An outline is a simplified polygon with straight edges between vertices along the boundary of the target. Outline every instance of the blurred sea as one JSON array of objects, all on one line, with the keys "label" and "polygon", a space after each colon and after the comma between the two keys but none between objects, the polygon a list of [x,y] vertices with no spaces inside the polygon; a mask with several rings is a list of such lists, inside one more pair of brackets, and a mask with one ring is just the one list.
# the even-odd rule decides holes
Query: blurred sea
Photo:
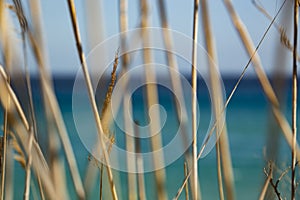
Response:
[{"label": "blurred sea", "polygon": [[[267,134],[269,130],[271,112],[270,112],[267,100],[261,89],[258,80],[253,78],[243,79],[227,108],[226,115],[226,119],[232,160],[234,171],[236,194],[237,199],[250,200],[257,199],[261,191],[265,176],[263,170],[267,165],[266,163],[265,150],[267,142]],[[82,177],[84,177],[87,164],[89,162],[89,153],[78,136],[72,113],[72,94],[74,79],[69,77],[57,77],[54,81],[55,89],[59,103],[69,134],[80,170]],[[219,199],[217,178],[216,157],[215,147],[207,156],[199,160],[199,177],[202,195],[203,199]],[[161,105],[165,108],[168,118],[162,132],[167,137],[164,137],[164,145],[172,139],[173,133],[178,126],[176,125],[174,105],[172,105],[172,97],[170,92],[163,87],[159,87],[159,100]],[[167,178],[166,188],[170,199],[174,197],[184,178],[183,160],[183,156],[167,167],[166,166]],[[36,106],[36,113],[40,132],[39,137],[43,151],[47,153],[47,145],[46,127],[44,121],[42,99],[39,93],[38,80],[33,80],[34,101]],[[209,122],[211,113],[208,93],[201,89],[202,84],[200,81],[198,98],[200,109],[200,123],[199,134],[205,130],[205,126]],[[133,106],[134,118],[138,119],[141,124],[147,124],[147,120],[144,107],[142,103],[143,99],[143,92],[140,88],[133,96]],[[14,183],[17,189],[14,195],[14,199],[21,199],[23,194],[24,172],[19,164],[15,164],[15,172]],[[279,152],[280,164],[282,171],[289,164],[290,156],[287,145],[282,136],[280,136],[280,143]],[[119,180],[116,184],[117,190],[121,199],[127,199],[127,178],[126,173],[122,172],[118,173],[113,173]],[[145,173],[146,191],[148,199],[156,199],[156,196],[153,173]],[[116,138],[116,145],[125,148],[125,137],[121,130],[117,127],[113,127],[112,130]],[[236,78],[223,78],[227,95],[227,97],[237,80]],[[97,199],[99,195],[99,183],[97,183],[88,199]],[[70,177],[70,172],[66,170],[70,191],[74,194],[74,189]],[[150,142],[147,146],[147,141],[142,146],[142,151],[150,151]],[[290,119],[290,106],[285,106],[285,112],[288,119]],[[283,99],[286,102],[290,102],[290,96],[286,95]],[[85,116],[85,109],[82,107],[82,116]],[[109,194],[108,188],[103,192]],[[180,199],[184,199],[184,194],[182,194]],[[3,116],[1,115],[1,124],[3,120]],[[89,121],[93,124],[93,118]],[[289,90],[284,91],[288,94]],[[100,103],[104,101],[100,99]],[[72,195],[70,199],[74,199]]]}]

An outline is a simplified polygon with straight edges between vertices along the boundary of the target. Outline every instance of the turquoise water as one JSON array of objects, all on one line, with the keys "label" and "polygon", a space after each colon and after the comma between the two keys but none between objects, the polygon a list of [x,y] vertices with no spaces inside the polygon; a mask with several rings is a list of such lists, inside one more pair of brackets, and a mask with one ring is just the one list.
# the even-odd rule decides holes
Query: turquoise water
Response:
[{"label": "turquoise water", "polygon": [[[227,108],[227,125],[235,179],[236,193],[237,199],[257,199],[261,190],[265,176],[262,169],[266,166],[264,154],[269,122],[269,109],[267,101],[256,79],[251,79],[242,81],[242,82]],[[55,80],[56,92],[73,147],[82,177],[84,177],[89,154],[79,137],[74,123],[72,109],[72,98],[73,80],[64,78]],[[207,156],[199,161],[199,178],[203,199],[219,199],[218,193],[216,161],[216,154],[214,148]],[[183,180],[183,155],[178,160],[166,167],[167,177],[166,187],[170,199],[174,197]],[[174,130],[178,127],[175,122],[175,114],[174,107],[171,103],[171,97],[170,92],[160,87],[160,102],[166,110],[168,117],[166,124],[162,131],[163,133],[168,133],[163,142],[166,144],[171,140],[174,135]],[[199,132],[202,132],[208,124],[210,117],[210,106],[206,91],[199,88],[199,100],[201,116],[200,127]],[[136,92],[133,100],[134,117],[142,124],[147,124],[147,119],[145,114],[143,105],[141,104],[143,91],[141,90]],[[45,129],[43,118],[41,99],[38,93],[37,80],[33,81],[35,94],[34,99],[36,107],[37,117],[39,120],[38,126],[42,133]],[[19,164],[15,164],[15,182],[16,188],[15,199],[22,199],[24,174]],[[127,199],[127,177],[126,173],[114,171],[114,175],[119,177],[119,182],[116,184],[118,193],[122,199]],[[146,192],[148,199],[156,199],[153,173],[145,173],[146,188]],[[290,155],[286,144],[281,136],[280,164],[284,164],[289,163]],[[124,135],[118,127],[114,127],[113,131],[116,138],[116,145],[125,148]],[[228,94],[230,92],[236,80],[234,79],[225,79],[225,87]],[[90,199],[97,199],[99,195],[98,186],[97,182],[93,191],[89,196]],[[40,138],[42,149],[46,152],[46,135],[40,134]],[[145,140],[142,144],[142,151],[146,152],[150,150],[149,141]],[[67,176],[69,180],[69,188],[72,198],[74,190],[68,170],[66,170]],[[82,107],[82,116],[85,116],[85,109]],[[290,109],[288,106],[287,111],[288,114]],[[181,195],[181,199],[184,199],[184,195]],[[286,97],[287,102],[290,97]],[[105,193],[110,194],[107,190]]]}]

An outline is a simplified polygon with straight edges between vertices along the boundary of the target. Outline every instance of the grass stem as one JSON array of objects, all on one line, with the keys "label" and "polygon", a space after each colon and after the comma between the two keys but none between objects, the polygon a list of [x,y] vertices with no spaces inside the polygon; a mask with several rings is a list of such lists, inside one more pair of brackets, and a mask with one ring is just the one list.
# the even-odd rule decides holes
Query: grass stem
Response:
[{"label": "grass stem", "polygon": [[93,90],[91,81],[86,62],[84,53],[82,47],[80,36],[79,29],[76,17],[76,11],[75,7],[74,0],[68,0],[68,6],[71,19],[72,23],[74,38],[75,36],[77,50],[85,80],[88,92],[89,99],[91,104],[94,116],[96,123],[99,141],[100,142],[100,146],[103,152],[104,158],[106,163],[106,167],[108,175],[112,196],[114,200],[117,200],[118,198],[115,186],[113,179],[113,176],[112,171],[110,167],[109,158],[107,150],[105,149],[105,145],[103,140],[104,138],[104,133],[102,127],[101,122],[96,103],[94,96],[94,92]]},{"label": "grass stem", "polygon": [[[145,79],[148,84],[146,86],[146,92],[147,106],[148,112],[151,107],[158,104],[158,91],[156,83],[156,79],[155,74],[151,68],[153,63],[153,56],[150,49],[144,48],[143,51],[143,57],[145,65],[144,69],[145,75]],[[158,167],[164,165],[164,154],[157,154],[153,159],[153,166],[157,169],[154,173],[157,192],[157,197],[159,200],[163,200],[167,199],[167,195],[165,189],[165,184],[166,174],[164,168],[160,169]],[[149,126],[149,131],[151,136],[151,144],[152,152],[162,148],[162,139],[160,127],[160,114],[158,110],[154,109],[153,115],[151,118]],[[145,48],[148,47],[150,43],[150,32],[146,30],[149,26],[149,13],[148,4],[147,0],[141,0],[140,8],[142,17],[141,22],[141,31],[143,43]]]},{"label": "grass stem", "polygon": [[198,31],[199,21],[198,17],[199,13],[199,0],[194,0],[193,29],[193,39],[192,60],[192,73],[191,77],[192,81],[192,135],[193,139],[192,146],[193,163],[192,170],[192,182],[191,186],[192,192],[192,196],[194,200],[202,199],[198,195],[198,169],[197,148],[197,55],[198,35]]},{"label": "grass stem", "polygon": [[292,86],[292,127],[293,137],[292,158],[292,162],[291,166],[292,170],[291,181],[291,199],[293,200],[297,197],[295,197],[296,191],[296,163],[297,159],[296,154],[297,134],[297,89],[298,91],[297,84],[298,86],[297,79],[297,52],[298,32],[298,12],[299,2],[298,0],[294,0],[294,39],[293,44],[294,42],[293,57],[293,65]]}]

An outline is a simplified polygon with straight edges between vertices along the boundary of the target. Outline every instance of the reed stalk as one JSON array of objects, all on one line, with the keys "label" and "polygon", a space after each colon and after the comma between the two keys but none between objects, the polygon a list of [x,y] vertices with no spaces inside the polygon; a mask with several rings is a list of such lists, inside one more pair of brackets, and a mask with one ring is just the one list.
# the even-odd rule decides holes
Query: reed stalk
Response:
[{"label": "reed stalk", "polygon": [[[126,142],[127,160],[127,170],[130,171],[127,176],[128,178],[128,199],[133,200],[137,199],[137,179],[135,171],[136,171],[136,161],[135,156],[131,156],[135,151],[136,153],[135,146],[135,139],[128,133],[134,133],[134,126],[131,120],[127,117],[126,113],[133,113],[132,102],[128,93],[127,88],[127,84],[124,91],[123,105],[125,130],[126,137],[125,135]],[[129,82],[130,77],[128,72],[130,55],[127,52],[126,54],[127,40],[125,32],[128,30],[128,0],[119,0],[120,25],[121,39],[121,44],[122,52],[125,52],[122,58],[122,69],[126,75],[123,77],[126,79],[125,82]]]},{"label": "reed stalk", "polygon": [[193,25],[193,39],[192,60],[192,72],[191,76],[192,82],[192,133],[193,140],[192,145],[193,164],[192,171],[192,182],[191,186],[192,194],[193,199],[198,200],[196,199],[201,199],[200,195],[198,195],[198,169],[197,148],[197,53],[198,35],[198,31],[199,21],[198,17],[199,13],[199,0],[194,0],[194,4]]},{"label": "reed stalk", "polygon": [[[294,48],[289,39],[286,32],[286,28],[285,28],[278,23],[276,22],[274,22],[274,26],[280,34],[280,40],[281,44],[285,46],[289,51],[293,52]],[[272,17],[265,9],[260,3],[259,0],[253,0],[253,2],[254,6],[270,20],[272,21]],[[300,57],[297,53],[297,60],[300,61]],[[287,12],[284,14],[286,15],[289,13]]]},{"label": "reed stalk", "polygon": [[[167,10],[165,6],[165,2],[162,0],[158,0],[158,4],[160,21],[162,28],[163,41],[166,48],[167,49],[166,54],[167,65],[169,66],[169,74],[171,79],[172,89],[174,94],[172,99],[175,106],[176,115],[177,123],[179,124],[179,128],[182,136],[182,140],[183,146],[189,146],[187,139],[188,137],[188,118],[186,106],[186,102],[184,96],[180,78],[176,72],[179,72],[178,63],[176,57],[176,55],[172,52],[174,44],[172,35],[170,31],[170,28],[167,17]],[[192,151],[187,150],[185,154],[185,158],[189,164],[188,165],[190,168],[192,165]],[[201,191],[200,182],[198,185],[199,191]]]},{"label": "reed stalk", "polygon": [[[80,176],[75,157],[53,86],[50,74],[46,70],[48,64],[41,25],[41,9],[39,0],[30,0],[28,8],[33,21],[28,26],[21,0],[13,0],[14,6],[8,5],[6,1],[0,0],[0,38],[3,63],[3,68],[0,64],[0,103],[2,104],[4,117],[2,153],[0,199],[13,199],[16,188],[13,181],[14,175],[14,160],[20,163],[24,168],[25,178],[23,199],[27,200],[32,196],[36,199],[33,177],[37,178],[41,199],[68,199],[67,183],[64,176],[65,170],[64,162],[60,153],[63,148],[78,199],[87,199]],[[230,0],[223,0],[235,28],[249,57],[249,61],[243,70],[226,101],[222,97],[216,72],[213,66],[217,59],[209,17],[207,1],[201,0],[202,12],[198,12],[200,0],[194,0],[193,27],[193,39],[191,75],[192,81],[192,99],[191,103],[192,115],[192,148],[186,152],[186,161],[184,165],[184,180],[174,199],[178,199],[181,192],[185,189],[185,200],[189,199],[188,179],[190,182],[192,199],[201,199],[198,162],[213,134],[220,137],[216,144],[218,178],[220,199],[235,199],[234,179],[226,124],[222,127],[223,115],[251,63],[253,63],[254,69],[268,101],[274,116],[291,150],[291,177],[287,178],[291,183],[291,199],[296,199],[296,172],[297,160],[300,160],[300,150],[297,140],[297,84],[297,62],[300,58],[297,54],[298,30],[298,1],[294,0],[294,35],[292,44],[283,28],[275,21],[286,1],[285,0],[273,19],[262,7],[255,5],[272,21],[267,29],[256,47],[255,47],[247,30],[234,8]],[[263,68],[257,52],[272,25],[280,32],[281,42],[286,48],[293,52],[292,97],[292,120],[290,124],[281,109],[282,101],[277,97]],[[111,136],[110,127],[113,117],[109,105],[116,78],[118,61],[118,52],[115,58],[111,80],[102,109],[100,116],[81,41],[74,0],[67,0],[77,50],[96,124],[99,142],[95,151],[101,151],[105,161],[110,190],[113,200],[118,199],[115,183],[119,183],[110,166],[109,152],[110,147],[106,146],[107,141],[112,145],[114,136],[111,141],[104,139]],[[197,51],[199,17],[202,13],[202,22],[206,46],[210,59],[210,82],[213,93],[212,97],[215,121],[201,149],[197,148]],[[135,133],[136,139],[126,134],[127,166],[130,171],[138,171],[137,175],[128,172],[128,199],[146,199],[144,166],[139,137],[138,123],[132,123],[129,118],[124,117],[125,133]],[[37,140],[38,131],[35,116],[35,108],[27,63],[27,48],[31,48],[33,57],[37,62],[44,101],[44,111],[47,119],[49,147],[49,161],[48,164]],[[145,66],[145,79],[152,84],[146,85],[146,101],[148,110],[158,103],[158,89],[156,84],[156,76],[149,65],[155,62],[150,45],[149,16],[148,0],[141,0],[141,37],[144,45],[143,56]],[[10,82],[10,74],[13,61],[19,58],[13,51],[14,45],[10,30],[16,28],[6,11],[7,7],[15,12],[18,18],[22,33],[23,50],[27,95],[27,99],[20,99]],[[181,133],[188,136],[187,117],[186,109],[179,106],[185,106],[183,91],[179,77],[175,72],[179,69],[175,54],[168,50],[166,56],[173,89],[178,101],[173,97],[177,121],[180,122]],[[123,111],[132,113],[132,103],[127,90],[127,85],[131,80],[127,75],[131,57],[126,53],[127,41],[125,33],[121,37],[122,59],[121,76],[125,74],[127,79],[122,87],[125,88],[124,97],[117,101],[116,110],[123,103]],[[163,28],[163,41],[166,49],[173,50],[173,41],[166,14],[165,2],[158,0],[160,22]],[[153,152],[163,147],[161,133],[156,133],[160,124],[160,113],[156,110],[152,113],[150,122],[151,146]],[[157,199],[167,199],[166,174],[166,168],[154,171]],[[268,198],[266,194],[268,188],[273,188],[277,198],[281,199],[278,184],[283,175],[275,183],[272,176],[273,170],[271,166],[265,180],[259,199]],[[121,33],[128,30],[128,0],[119,0],[120,27]],[[100,199],[106,199],[103,171],[104,167],[102,162],[98,167],[100,171]],[[163,155],[153,157],[153,167],[164,166],[165,159]],[[29,112],[24,112],[23,103],[27,103]],[[183,145],[187,141],[183,137]],[[130,155],[135,152],[137,156]]]},{"label": "reed stalk", "polygon": [[[297,157],[296,150],[297,146],[296,133],[296,122],[297,100],[297,43],[298,9],[298,1],[294,1],[294,39],[293,62],[293,72],[292,95],[292,128],[291,132],[292,136],[288,136],[285,134],[286,138],[291,148],[292,154],[292,166],[291,187],[291,199],[295,199],[295,172],[294,170],[296,162],[296,155]],[[265,93],[272,105],[272,109],[275,116],[277,120],[281,127],[287,122],[282,122],[284,116],[278,116],[282,115],[279,109],[278,101],[276,96],[264,72],[260,61],[257,55],[253,61],[254,68],[260,81]],[[225,4],[231,17],[234,24],[245,46],[245,48],[250,56],[253,51],[253,45],[250,37],[246,29],[243,25],[234,9],[232,3],[228,0],[224,0]],[[285,129],[283,132],[285,133]],[[291,138],[287,139],[287,137]]]},{"label": "reed stalk", "polygon": [[[155,74],[152,70],[150,65],[152,65],[154,60],[153,61],[153,56],[150,49],[144,47],[143,52],[144,65],[146,65],[144,68],[145,79],[147,84],[146,87],[147,110],[149,111],[151,107],[158,104],[158,93]],[[160,169],[158,168],[164,164],[164,155],[156,155],[158,156],[153,157],[153,164],[154,168],[159,169],[154,172],[157,192],[157,199],[162,200],[167,199],[167,195],[165,189],[165,184],[166,174],[164,168]],[[151,137],[151,142],[152,152],[162,148],[162,142],[160,126],[160,114],[158,110],[154,109],[149,126],[149,130]],[[141,22],[141,33],[143,43],[145,47],[148,47],[150,43],[150,35],[147,29],[150,25],[149,20],[149,16],[148,9],[147,0],[142,0],[140,5],[141,15],[142,15]]]},{"label": "reed stalk", "polygon": [[29,150],[28,157],[26,165],[26,174],[25,185],[24,196],[24,200],[28,200],[30,196],[30,190],[31,174],[32,157],[31,151],[32,149],[33,140],[34,136],[34,134],[35,133],[31,132],[29,137],[29,141],[28,146]]},{"label": "reed stalk", "polygon": [[6,164],[7,170],[6,168],[6,173],[5,186],[6,184],[5,191],[5,196],[4,194],[5,200],[13,200],[14,198],[14,188],[13,184],[14,174],[14,166],[13,153],[13,149],[12,145],[8,140],[7,142],[7,159],[8,157]]},{"label": "reed stalk", "polygon": [[[168,22],[167,15],[167,11],[165,7],[165,4],[163,0],[158,0],[159,13],[161,25],[163,28],[163,38],[164,44],[167,50],[166,54],[166,58],[168,66],[171,68],[169,71],[170,76],[172,85],[172,89],[174,92],[176,96],[173,97],[173,101],[176,109],[176,115],[178,123],[180,123],[181,132],[184,133],[181,135],[188,135],[187,126],[187,113],[186,109],[184,96],[180,78],[175,72],[178,72],[178,65],[175,53],[169,52],[173,50],[173,40],[172,35],[169,30],[170,28]],[[186,138],[186,137],[184,137],[183,140],[185,147],[187,143]],[[178,98],[177,102],[176,98]]]},{"label": "reed stalk", "polygon": [[100,171],[100,177],[99,192],[99,199],[102,200],[103,198],[103,165],[101,162]]},{"label": "reed stalk", "polygon": [[[8,110],[9,116],[11,116],[12,127],[13,127],[17,134],[23,147],[28,155],[29,154],[29,150],[28,146],[29,142],[29,128],[28,123],[23,111],[17,98],[7,81],[7,76],[3,69],[0,65],[0,88],[3,92],[0,96],[1,102],[4,108]],[[37,144],[35,140],[33,141],[32,156],[32,164],[34,169],[37,174],[43,174],[41,180],[48,195],[50,199],[54,199],[53,195],[55,194],[52,182],[50,180],[49,169],[38,144]],[[9,97],[11,99],[12,103],[9,104],[4,100]],[[14,117],[16,113],[21,122],[18,122]]]},{"label": "reed stalk", "polygon": [[[130,135],[127,134],[129,133],[133,133],[134,131],[133,129],[131,120],[126,117],[128,116],[124,117],[126,136],[126,149],[128,152],[127,159],[128,177],[128,198],[129,200],[133,200],[137,199],[137,179],[135,171],[136,171],[136,161],[135,156],[132,156],[132,153],[136,152],[135,145],[135,139]],[[125,112],[130,111],[128,112],[132,113],[132,104],[131,106],[130,96],[125,92],[123,101],[124,111]]]},{"label": "reed stalk", "polygon": [[[113,144],[114,136],[110,136],[110,123],[108,122],[103,122],[106,120],[103,120],[103,116],[110,112],[109,107],[111,100],[112,93],[114,88],[117,77],[117,73],[116,72],[119,60],[118,53],[118,51],[115,56],[113,67],[113,69],[111,73],[111,78],[106,94],[105,100],[102,107],[101,114],[102,119],[101,123],[102,123],[103,130],[107,137],[112,137],[110,138],[110,142],[111,146]],[[94,170],[90,162],[88,165],[87,172],[85,180],[85,187],[86,185],[88,192],[92,186],[91,182],[94,182],[91,180],[96,173],[96,170]],[[103,163],[101,163],[99,168],[100,170],[100,175],[99,194],[99,198],[102,199],[103,197],[103,178],[104,174],[103,167]],[[97,147],[97,145],[95,149],[93,149],[93,153],[98,153],[95,151],[98,151]]]},{"label": "reed stalk", "polygon": [[[271,105],[272,111],[274,115],[277,122],[282,130],[284,136],[291,149],[293,149],[293,136],[291,128],[282,112],[280,111],[279,106],[279,102],[271,85],[263,69],[258,55],[255,52],[258,50],[254,46],[250,36],[249,35],[246,28],[243,24],[236,12],[230,0],[223,0],[227,8],[233,23],[244,45],[247,52],[250,56],[250,61],[253,62],[255,71],[257,75],[262,86],[263,90],[267,97],[267,98]],[[284,5],[286,1],[284,1],[273,19],[270,25],[274,22]],[[296,143],[296,151],[299,151],[298,146]],[[266,29],[269,30],[270,26]],[[266,31],[265,33],[263,37],[265,37]],[[262,41],[258,44],[260,45]],[[298,159],[298,154],[297,157]]]},{"label": "reed stalk", "polygon": [[293,45],[294,43],[293,56],[293,65],[292,86],[292,128],[293,136],[292,157],[292,162],[291,166],[292,170],[291,181],[291,199],[293,200],[297,197],[295,197],[296,193],[296,169],[297,157],[296,153],[297,137],[297,89],[298,91],[297,84],[298,86],[297,77],[297,52],[298,32],[298,17],[299,13],[298,12],[299,2],[298,0],[294,0],[294,38]]},{"label": "reed stalk", "polygon": [[139,136],[140,135],[139,130],[139,124],[136,120],[134,127],[134,131],[136,136],[135,140],[135,147],[137,155],[136,158],[137,172],[138,172],[137,176],[137,180],[138,184],[137,183],[138,189],[138,194],[139,200],[146,200],[145,179],[144,181],[144,168],[143,159],[141,155],[141,148]]},{"label": "reed stalk", "polygon": [[[224,104],[224,100],[222,96],[221,85],[217,72],[217,55],[210,21],[207,0],[201,0],[202,14],[202,21],[204,33],[206,47],[209,57],[209,65],[210,83],[211,87],[212,95],[213,108],[214,116],[216,116],[216,122],[218,116],[222,116],[222,108]],[[225,182],[227,199],[235,199],[234,182],[233,171],[230,152],[229,148],[228,135],[227,131],[226,120],[222,118],[218,124],[217,122],[216,129],[216,136],[218,140],[216,146],[217,159],[218,167],[218,177],[219,187],[220,199],[224,199],[222,179],[220,158],[222,158],[222,165],[224,173],[224,180]],[[224,120],[224,125],[222,124]]]},{"label": "reed stalk", "polygon": [[[272,62],[274,66],[274,71],[271,75],[270,80],[277,95],[280,105],[280,110],[285,110],[286,105],[285,107],[284,103],[286,99],[287,95],[287,77],[285,76],[285,72],[288,66],[286,64],[288,58],[289,52],[285,50],[293,51],[288,48],[292,46],[285,30],[291,30],[291,23],[286,23],[292,21],[292,15],[290,11],[291,7],[289,3],[289,8],[288,9],[286,4],[286,10],[283,10],[278,23],[274,22],[274,26],[280,35],[280,41],[276,43],[276,51],[274,55],[274,61]],[[272,112],[268,112],[268,124],[266,147],[266,161],[272,161],[276,164],[280,164],[279,154],[280,150],[280,128],[276,122]],[[263,13],[269,20],[272,20],[272,17],[263,6],[259,1],[253,1],[253,3],[259,11]],[[271,187],[269,187],[266,193],[266,197],[273,192]],[[283,24],[282,26],[279,24]]]},{"label": "reed stalk", "polygon": [[273,168],[271,164],[270,163],[270,168],[269,172],[265,181],[261,192],[259,198],[259,200],[264,200],[268,189],[268,187],[272,178],[273,170]]},{"label": "reed stalk", "polygon": [[58,131],[66,156],[71,173],[76,192],[80,199],[85,199],[85,194],[82,183],[77,166],[75,157],[67,131],[59,106],[50,82],[50,78],[47,74],[42,56],[42,53],[39,48],[32,34],[29,31],[29,38],[37,60],[38,60],[41,79],[42,85],[42,89],[44,97],[44,105],[48,105],[49,111],[49,116],[51,113],[51,117]]},{"label": "reed stalk", "polygon": [[[189,200],[189,191],[188,184],[186,184],[185,187],[185,200]],[[184,164],[184,176],[187,177],[188,173],[188,167],[186,161]]]},{"label": "reed stalk", "polygon": [[[286,1],[284,1],[281,5],[273,19],[270,23],[260,40],[258,44],[252,53],[249,59],[242,72],[234,86],[232,90],[228,96],[221,114],[223,114],[223,113],[229,104],[233,96],[237,90],[239,85],[252,61],[257,52],[266,36],[272,26],[274,22],[277,18],[284,5]],[[291,149],[292,147],[292,133],[291,128],[287,121],[285,117],[278,108],[276,110],[276,107],[272,107],[272,111],[278,124],[282,130],[285,138],[290,147]],[[217,124],[220,119],[218,116],[217,118],[208,134],[208,136],[198,154],[198,159],[200,158],[205,148],[207,143],[211,136],[213,132],[216,128]],[[190,171],[183,181],[183,182],[181,186],[178,190],[174,198],[172,199],[178,199],[188,180],[191,175],[191,171]],[[300,157],[298,154],[300,151],[298,144],[297,147],[297,159],[299,159]]]},{"label": "reed stalk", "polygon": [[[6,168],[8,167],[7,164],[7,152],[8,134],[8,112],[6,108],[4,111],[4,126],[3,133],[2,154],[2,158],[1,175],[1,200],[5,199],[4,198],[4,195],[6,179]],[[6,100],[8,105],[10,104],[10,99],[9,96]],[[9,195],[10,190],[7,190]]]},{"label": "reed stalk", "polygon": [[47,63],[45,53],[43,40],[42,35],[42,31],[40,19],[40,4],[39,0],[32,0],[29,5],[32,16],[35,16],[32,18],[33,24],[33,31],[29,29],[27,34],[33,53],[34,57],[37,61],[42,89],[44,100],[44,106],[46,105],[48,106],[44,109],[52,115],[53,122],[57,129],[65,152],[71,174],[73,182],[77,195],[80,199],[85,199],[85,194],[82,183],[77,166],[76,161],[74,154],[67,132],[59,106],[51,84],[51,80],[46,68]]},{"label": "reed stalk", "polygon": [[[26,33],[28,29],[28,25],[27,20],[24,14],[22,4],[20,0],[13,0],[14,5],[16,14],[18,18],[19,23],[21,30],[22,41],[23,53],[23,57],[25,73],[26,85],[29,101],[28,105],[29,109],[29,117],[31,122],[30,131],[30,136],[28,147],[29,145],[29,152],[27,161],[26,166],[26,174],[24,196],[24,200],[28,200],[30,195],[31,171],[32,159],[32,157],[31,152],[33,140],[34,135],[37,140],[37,129],[36,124],[35,113],[33,103],[32,91],[31,86],[30,79],[30,75],[27,63],[27,52],[26,37]],[[43,191],[42,187],[39,187],[39,188],[42,195]],[[40,178],[38,177],[39,186],[40,186]]]},{"label": "reed stalk", "polygon": [[222,175],[221,158],[220,146],[220,142],[221,141],[217,140],[216,145],[217,167],[217,174],[218,182],[219,188],[218,186],[220,200],[224,200],[224,193],[223,184]]},{"label": "reed stalk", "polygon": [[[113,69],[111,73],[111,79],[107,90],[105,99],[101,112],[101,116],[106,115],[104,114],[110,112],[109,109],[109,105],[111,101],[111,98],[112,94],[115,84],[117,77],[117,76],[116,72],[119,60],[118,55],[118,51],[115,56],[113,67]],[[114,140],[114,136],[111,136],[109,135],[110,131],[110,124],[102,120],[102,125],[104,133],[105,133],[113,140]],[[103,195],[102,196],[103,188],[103,163],[101,163],[100,168],[100,200],[102,199]],[[110,140],[110,144],[113,144],[112,140],[111,142]]]},{"label": "reed stalk", "polygon": [[118,199],[117,193],[115,187],[115,185],[113,181],[113,175],[110,166],[109,162],[109,158],[107,150],[105,149],[105,145],[103,139],[104,133],[102,127],[100,118],[97,107],[96,102],[94,98],[94,90],[93,92],[91,81],[86,62],[84,53],[82,48],[79,30],[78,23],[77,24],[75,5],[73,0],[68,0],[68,5],[70,16],[72,23],[74,38],[75,36],[77,50],[84,76],[88,92],[89,98],[92,108],[97,127],[98,137],[100,141],[100,146],[103,152],[104,158],[106,163],[106,167],[108,175],[112,196],[114,200]]},{"label": "reed stalk", "polygon": [[[6,63],[5,63],[8,69],[10,68],[10,61],[11,55],[9,47],[8,40],[7,14],[5,8],[5,4],[6,4],[4,0],[0,0],[0,27],[1,43],[4,53],[4,58]],[[9,128],[8,125],[8,111],[5,107],[4,110],[4,118],[3,137],[2,150],[3,150],[2,154],[1,177],[0,199],[3,200],[5,196],[4,197],[5,187],[6,170],[7,154],[8,130]],[[6,100],[5,100],[8,105],[10,104],[10,99],[8,96]],[[10,80],[7,81],[10,83]],[[8,79],[10,79],[9,76]]]}]

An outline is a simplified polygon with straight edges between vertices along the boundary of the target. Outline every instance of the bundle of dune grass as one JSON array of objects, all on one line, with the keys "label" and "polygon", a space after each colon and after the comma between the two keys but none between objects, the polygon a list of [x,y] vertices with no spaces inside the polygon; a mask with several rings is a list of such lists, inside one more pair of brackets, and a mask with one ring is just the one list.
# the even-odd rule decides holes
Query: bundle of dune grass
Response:
[{"label": "bundle of dune grass", "polygon": [[[256,46],[247,29],[235,8],[231,0],[224,0],[225,8],[239,39],[249,58],[240,75],[234,79],[234,84],[225,100],[218,70],[215,66],[219,63],[211,19],[213,14],[209,9],[210,2],[205,0],[196,0],[189,2],[193,8],[192,25],[192,36],[193,44],[190,50],[192,61],[188,78],[191,82],[191,97],[185,98],[185,89],[176,72],[179,67],[179,58],[171,52],[164,52],[165,60],[169,68],[167,74],[170,79],[172,90],[176,91],[171,103],[174,108],[175,124],[182,123],[179,130],[185,137],[182,142],[192,135],[192,143],[178,162],[181,166],[180,170],[176,170],[176,175],[180,173],[180,183],[174,183],[168,179],[168,172],[166,155],[158,154],[152,155],[151,165],[156,169],[152,173],[144,172],[143,148],[139,122],[128,119],[125,112],[133,113],[135,109],[128,88],[134,78],[127,75],[131,69],[132,56],[131,52],[119,54],[126,51],[130,42],[125,33],[122,35],[118,49],[113,49],[115,56],[112,62],[108,86],[100,91],[103,95],[103,104],[96,99],[96,89],[92,82],[86,55],[79,26],[79,21],[74,0],[67,0],[66,2],[72,37],[80,66],[93,117],[90,121],[96,127],[97,145],[93,150],[101,152],[102,162],[92,155],[87,158],[83,170],[78,166],[83,163],[78,158],[71,136],[58,95],[54,85],[53,77],[49,71],[48,55],[42,28],[42,15],[41,2],[37,0],[24,1],[18,0],[8,1],[0,0],[0,39],[1,47],[0,80],[1,120],[0,156],[1,178],[0,199],[15,199],[14,193],[22,193],[23,199],[93,199],[96,187],[98,199],[175,199],[203,199],[207,192],[201,188],[209,181],[201,177],[201,164],[199,160],[211,139],[215,140],[215,175],[218,185],[214,185],[220,199],[242,199],[236,186],[234,162],[230,145],[230,133],[227,122],[223,117],[225,112],[237,91],[248,69],[252,65],[255,72],[256,80],[261,86],[271,112],[270,119],[270,134],[266,143],[267,151],[265,169],[261,169],[264,181],[261,186],[261,192],[256,195],[259,199],[264,199],[289,197],[296,200],[300,193],[297,189],[299,175],[297,168],[300,157],[300,150],[297,140],[297,95],[298,87],[297,66],[299,58],[297,51],[298,37],[298,1],[293,1],[293,37],[291,41],[277,19],[288,0],[282,1],[275,15],[271,16],[258,1],[253,1],[253,5],[271,21]],[[140,0],[139,6],[140,34],[136,38],[145,48],[141,49],[144,68],[145,90],[141,104],[145,104],[145,109],[151,113],[151,119],[147,127],[150,135],[149,147],[153,153],[164,147],[164,135],[156,129],[161,125],[163,117],[159,110],[150,108],[160,103],[160,91],[156,74],[152,71],[155,60],[151,47],[151,33],[147,28],[151,27],[150,4],[154,3],[158,9],[157,15],[162,29],[163,45],[168,49],[174,48],[175,41],[168,30],[172,28],[167,11],[166,2],[162,0],[155,2]],[[292,53],[291,96],[291,117],[283,111],[284,102],[281,97],[283,90],[278,82],[284,79],[279,73],[277,78],[268,77],[258,52],[272,26],[280,33],[280,43]],[[208,56],[208,74],[210,83],[213,123],[202,145],[198,144],[198,110],[199,82],[197,72],[200,33],[203,34],[204,46]],[[112,101],[114,88],[119,79],[123,78],[124,90],[118,106],[123,109],[124,137],[127,163],[124,163],[130,172],[119,172],[111,167],[111,150],[115,142],[114,117],[110,106]],[[127,31],[130,20],[128,8],[130,1],[119,0],[119,8],[115,15],[119,16],[119,28],[122,33]],[[291,155],[290,163],[285,168],[278,166],[279,148],[281,140],[288,144]],[[29,67],[30,59],[34,61],[36,77],[32,77]],[[287,180],[290,188],[284,192],[280,186],[283,179]],[[279,129],[283,137],[273,136]],[[31,84],[37,79],[39,87]],[[44,119],[43,126],[37,124]],[[136,153],[136,157],[132,158],[131,153]],[[16,38],[21,38],[21,42],[16,42]],[[134,137],[125,133],[135,133]],[[22,172],[15,170],[21,166]],[[19,182],[14,179],[24,179]],[[86,30],[91,34],[92,30]]]}]

